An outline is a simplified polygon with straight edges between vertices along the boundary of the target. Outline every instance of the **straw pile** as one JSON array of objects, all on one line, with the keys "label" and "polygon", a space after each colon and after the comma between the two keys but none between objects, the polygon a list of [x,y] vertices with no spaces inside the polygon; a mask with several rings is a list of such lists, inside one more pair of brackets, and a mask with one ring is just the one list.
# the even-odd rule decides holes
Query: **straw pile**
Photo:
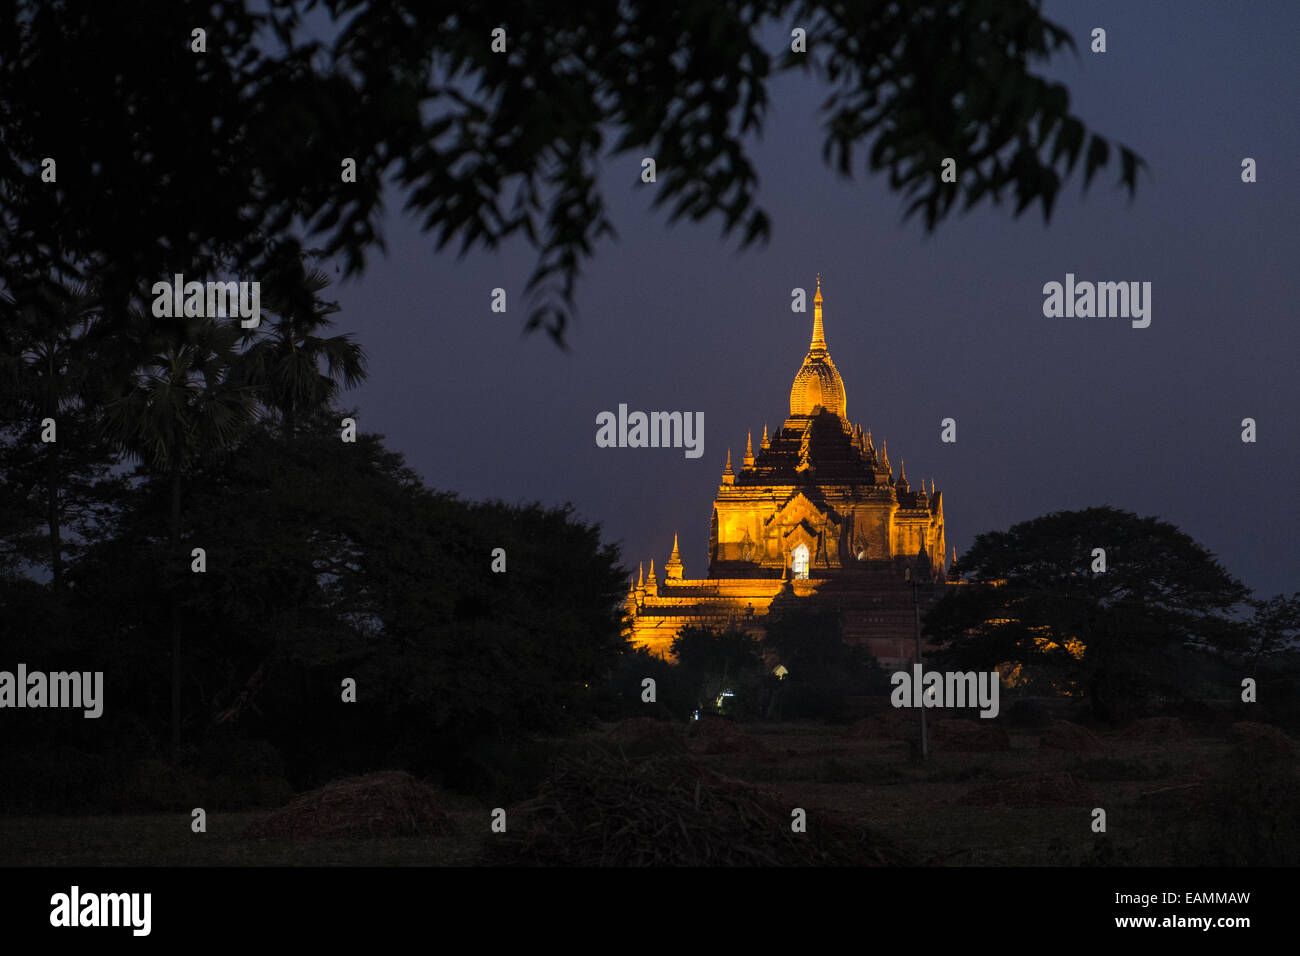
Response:
[{"label": "straw pile", "polygon": [[936,722],[929,735],[935,750],[950,752],[983,752],[1004,751],[1010,749],[1010,740],[1006,730],[999,726],[994,726],[989,720],[963,720],[949,719]]},{"label": "straw pile", "polygon": [[1040,739],[1040,747],[1071,751],[1098,751],[1106,749],[1102,740],[1085,727],[1067,721],[1053,720]]},{"label": "straw pile", "polygon": [[245,839],[319,838],[431,836],[445,834],[455,829],[452,820],[443,810],[438,792],[401,771],[385,771],[337,780],[304,794],[252,824],[243,833]]},{"label": "straw pile", "polygon": [[767,752],[762,743],[745,733],[743,729],[731,721],[723,718],[711,717],[704,717],[692,724],[690,734],[693,739],[704,741],[703,746],[698,751],[707,755],[743,753],[757,754]]},{"label": "straw pile", "polygon": [[856,721],[847,732],[849,736],[868,739],[898,741],[919,737],[919,719],[914,713],[891,709]]},{"label": "straw pile", "polygon": [[820,812],[809,815],[806,833],[792,832],[793,806],[746,784],[709,771],[684,754],[661,754],[638,763],[597,750],[584,755],[561,758],[537,797],[510,810],[510,830],[490,840],[488,849],[497,862],[530,865],[628,866],[881,865],[911,863],[909,856],[865,828],[850,826]]},{"label": "straw pile", "polygon": [[669,722],[649,717],[637,717],[622,720],[609,729],[609,736],[621,740],[641,740],[649,738],[668,738],[680,735],[680,731]]},{"label": "straw pile", "polygon": [[1119,735],[1126,741],[1151,742],[1181,740],[1186,739],[1189,735],[1188,727],[1184,721],[1176,717],[1153,717],[1135,721]]},{"label": "straw pile", "polygon": [[1065,773],[1050,773],[1036,776],[1011,779],[980,786],[969,791],[956,802],[961,806],[1024,808],[1038,808],[1080,806],[1097,807],[1097,797],[1088,785]]},{"label": "straw pile", "polygon": [[1297,750],[1295,744],[1285,732],[1273,725],[1245,721],[1233,723],[1229,731],[1229,738],[1243,757],[1258,759],[1290,758],[1296,756]]}]

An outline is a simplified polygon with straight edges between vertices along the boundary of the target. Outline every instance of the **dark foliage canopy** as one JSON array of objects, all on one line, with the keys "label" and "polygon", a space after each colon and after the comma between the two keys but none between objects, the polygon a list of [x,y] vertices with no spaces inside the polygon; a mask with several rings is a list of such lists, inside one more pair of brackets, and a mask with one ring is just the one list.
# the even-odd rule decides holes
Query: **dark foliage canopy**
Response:
[{"label": "dark foliage canopy", "polygon": [[[955,567],[965,582],[941,601],[926,618],[925,634],[944,648],[943,661],[956,668],[990,668],[1005,664],[1020,665],[1025,683],[1088,696],[1101,717],[1107,715],[1120,698],[1130,701],[1180,693],[1179,665],[1196,652],[1244,650],[1248,631],[1232,616],[1246,601],[1249,591],[1220,566],[1214,556],[1169,522],[1107,507],[1051,514],[980,536]],[[1105,571],[1098,568],[1096,549],[1104,550]]]},{"label": "dark foliage canopy", "polygon": [[[441,247],[488,248],[520,235],[537,250],[528,327],[543,327],[562,345],[582,265],[613,228],[597,178],[602,160],[624,167],[629,188],[638,187],[642,156],[656,160],[655,202],[674,220],[712,220],[747,246],[770,233],[748,147],[768,119],[769,85],[780,72],[805,70],[825,86],[823,159],[841,173],[880,170],[931,230],[957,206],[1012,201],[1016,215],[1037,204],[1048,218],[1063,182],[1081,160],[1084,186],[1115,160],[1120,181],[1132,195],[1141,159],[1089,130],[1071,112],[1068,91],[1033,70],[1074,43],[1067,32],[1042,17],[1036,0],[887,0],[846,4],[814,0],[704,0],[679,5],[636,0],[590,4],[385,0],[135,0],[128,4],[51,0],[0,2],[0,258],[10,287],[31,275],[95,276],[115,314],[157,276],[227,270],[274,284],[309,244],[342,257],[349,274],[362,272],[369,250],[379,247],[386,181]],[[940,160],[955,158],[960,183],[940,182]],[[807,52],[791,52],[791,30],[806,30]],[[356,183],[341,182],[343,159],[356,159]],[[42,160],[57,161],[57,183],[42,181]],[[506,53],[492,51],[492,30],[506,29]],[[206,52],[191,49],[194,28],[206,29]]]}]

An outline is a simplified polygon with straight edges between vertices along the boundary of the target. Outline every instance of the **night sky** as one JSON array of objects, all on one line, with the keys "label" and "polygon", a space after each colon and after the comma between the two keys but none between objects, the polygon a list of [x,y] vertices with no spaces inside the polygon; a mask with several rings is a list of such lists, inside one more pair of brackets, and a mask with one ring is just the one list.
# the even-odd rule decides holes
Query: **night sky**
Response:
[{"label": "night sky", "polygon": [[[903,458],[910,481],[934,477],[944,497],[948,541],[962,552],[978,534],[1055,511],[1107,504],[1171,521],[1218,555],[1228,569],[1263,596],[1296,589],[1300,452],[1295,381],[1300,273],[1296,42],[1300,9],[1295,4],[1047,3],[1044,14],[1072,32],[1081,52],[1056,58],[1048,72],[1068,85],[1074,110],[1092,130],[1135,149],[1149,164],[1132,203],[1119,188],[1114,160],[1084,196],[1078,167],[1047,225],[1037,207],[1015,220],[1006,206],[953,217],[927,237],[919,220],[902,221],[903,200],[859,161],[851,181],[824,166],[818,108],[826,91],[795,74],[775,80],[765,133],[753,146],[763,204],[774,221],[771,244],[739,253],[714,222],[668,226],[666,213],[650,209],[654,186],[639,183],[640,154],[607,157],[602,182],[620,238],[601,245],[582,282],[567,355],[544,334],[522,335],[533,252],[521,243],[493,253],[441,254],[389,193],[388,256],[372,255],[366,275],[327,290],[342,306],[337,329],[356,332],[370,355],[371,381],[343,399],[360,407],[362,428],[383,433],[431,486],[471,497],[572,504],[623,549],[625,565],[665,560],[677,531],[688,578],[705,575],[710,510],[729,446],[738,464],[748,430],[778,427],[788,413],[789,388],[808,346],[813,316],[790,312],[790,289],[823,279],[827,344],[846,384],[848,418],[887,442],[894,469]],[[596,415],[623,402],[635,409],[704,412],[704,457],[688,460],[680,449],[600,449],[595,445]],[[1069,273],[1079,280],[1152,282],[1152,325],[1136,330],[1124,319],[1044,318],[1042,286]],[[506,315],[490,312],[491,290],[500,285],[510,296]],[[940,419],[957,419],[957,444],[940,443]],[[1108,53],[1089,53],[1089,32],[1106,28]],[[1241,183],[1241,159],[1258,162],[1258,183]],[[1258,421],[1258,443],[1240,441],[1244,417]],[[777,51],[789,30],[771,36]]]}]

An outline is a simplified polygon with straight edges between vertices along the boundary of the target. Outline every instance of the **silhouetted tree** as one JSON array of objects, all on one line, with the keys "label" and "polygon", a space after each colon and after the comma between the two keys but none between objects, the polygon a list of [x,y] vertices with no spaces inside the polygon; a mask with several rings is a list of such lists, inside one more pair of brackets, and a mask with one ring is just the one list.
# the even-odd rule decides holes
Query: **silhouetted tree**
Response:
[{"label": "silhouetted tree", "polygon": [[[104,407],[106,434],[129,456],[138,460],[153,480],[166,486],[169,492],[169,549],[164,567],[153,569],[176,591],[184,573],[188,573],[188,556],[180,552],[183,523],[182,489],[185,476],[208,458],[231,448],[256,413],[251,387],[231,385],[229,377],[240,333],[237,324],[207,319],[194,322],[188,344],[174,341],[147,359],[133,374],[127,391]],[[172,603],[170,628],[172,637],[172,747],[174,756],[181,742],[181,608],[178,594]]]},{"label": "silhouetted tree", "polygon": [[1248,598],[1248,590],[1224,570],[1210,553],[1170,523],[1107,507],[1070,512],[1058,512],[1013,526],[1007,531],[981,534],[956,565],[965,582],[944,597],[926,617],[924,633],[942,647],[934,665],[960,669],[1020,666],[1016,679],[1032,686],[1086,695],[1097,718],[1114,719],[1158,695],[1183,695],[1178,666],[1198,651],[1241,651],[1248,632],[1232,615]]},{"label": "silhouetted tree", "polygon": [[739,705],[726,708],[729,712],[738,712],[747,716],[758,715],[761,705],[761,687],[764,665],[759,641],[743,630],[734,627],[716,628],[691,626],[682,628],[672,642],[671,651],[695,695],[697,708],[714,709],[719,695],[728,691],[739,696]]},{"label": "silhouetted tree", "polygon": [[348,334],[325,336],[321,334],[332,325],[331,315],[338,311],[338,304],[322,300],[319,295],[330,283],[329,277],[317,269],[302,274],[298,286],[309,295],[312,307],[304,310],[300,297],[278,293],[264,303],[261,323],[245,334],[246,344],[236,364],[232,378],[236,382],[253,386],[262,402],[279,416],[285,440],[291,440],[296,430],[298,417],[306,412],[328,406],[337,398],[340,387],[353,388],[365,379],[365,351]]},{"label": "silhouetted tree", "polygon": [[[95,403],[96,356],[91,331],[99,315],[98,298],[86,286],[43,280],[0,298],[0,486],[5,504],[0,522],[0,570],[13,571],[23,566],[48,569],[53,590],[61,590],[65,561],[75,554],[86,534],[100,531],[112,513],[112,503],[122,484],[109,478],[115,457],[111,444],[103,439]],[[53,422],[55,441],[43,441],[46,420]]]}]

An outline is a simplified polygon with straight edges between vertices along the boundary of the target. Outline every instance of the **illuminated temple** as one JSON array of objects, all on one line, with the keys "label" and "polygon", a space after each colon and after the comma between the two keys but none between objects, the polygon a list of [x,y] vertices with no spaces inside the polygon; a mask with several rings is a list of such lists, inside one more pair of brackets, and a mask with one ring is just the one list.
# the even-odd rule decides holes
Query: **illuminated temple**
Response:
[{"label": "illuminated temple", "polygon": [[658,580],[653,559],[630,588],[627,603],[632,641],[666,657],[672,640],[683,626],[739,626],[761,636],[764,616],[785,607],[833,606],[843,613],[845,641],[867,645],[886,668],[913,659],[915,624],[912,580],[917,581],[916,600],[922,615],[943,590],[947,567],[942,492],[909,485],[901,459],[895,476],[884,441],[877,448],[870,431],[848,419],[844,383],[827,349],[823,320],[823,303],[818,276],[811,344],[790,390],[790,416],[770,436],[765,425],[757,450],[750,435],[743,458],[734,463],[729,449],[712,513],[707,576],[688,579],[676,542]]}]

